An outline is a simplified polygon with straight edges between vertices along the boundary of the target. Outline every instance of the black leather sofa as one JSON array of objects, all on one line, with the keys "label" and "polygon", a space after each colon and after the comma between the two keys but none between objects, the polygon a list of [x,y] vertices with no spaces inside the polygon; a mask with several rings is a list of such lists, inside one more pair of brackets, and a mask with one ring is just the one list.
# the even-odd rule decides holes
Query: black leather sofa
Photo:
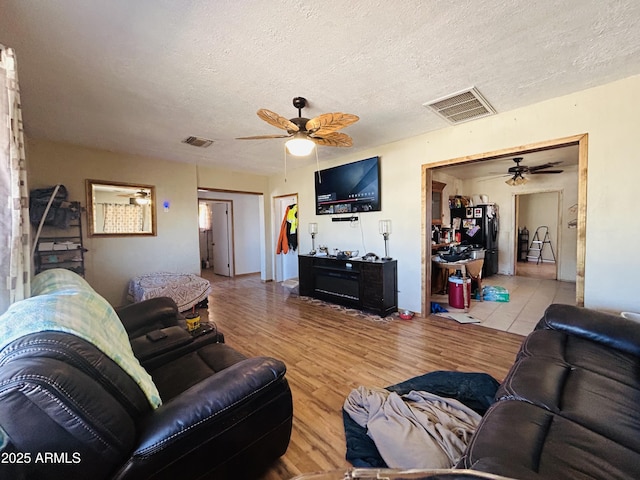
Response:
[{"label": "black leather sofa", "polygon": [[292,397],[285,375],[285,365],[277,359],[265,357],[247,358],[224,343],[224,336],[213,331],[194,337],[181,327],[176,304],[167,297],[145,301],[117,311],[128,332],[133,350],[142,365],[150,374],[164,404],[153,410],[140,387],[121,367],[86,340],[65,332],[43,331],[24,336],[5,346],[0,352],[0,479],[124,479],[253,478],[287,450],[292,426]]},{"label": "black leather sofa", "polygon": [[640,479],[640,345],[640,323],[618,316],[573,306],[556,304],[549,306],[536,328],[524,341],[515,362],[496,394],[496,401],[485,414],[458,467],[493,473],[522,480],[563,479]]}]

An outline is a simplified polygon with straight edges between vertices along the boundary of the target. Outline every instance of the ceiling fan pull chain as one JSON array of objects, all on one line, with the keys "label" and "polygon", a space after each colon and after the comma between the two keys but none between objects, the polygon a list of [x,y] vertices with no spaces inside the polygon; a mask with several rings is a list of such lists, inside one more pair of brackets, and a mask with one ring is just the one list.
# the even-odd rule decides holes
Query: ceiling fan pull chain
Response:
[{"label": "ceiling fan pull chain", "polygon": [[287,181],[287,151],[286,144],[283,144],[284,150],[284,174],[285,172],[284,179],[285,184]]},{"label": "ceiling fan pull chain", "polygon": [[315,148],[316,159],[317,167],[317,173],[319,182],[321,185],[321,176],[319,166],[318,152],[318,148]]}]

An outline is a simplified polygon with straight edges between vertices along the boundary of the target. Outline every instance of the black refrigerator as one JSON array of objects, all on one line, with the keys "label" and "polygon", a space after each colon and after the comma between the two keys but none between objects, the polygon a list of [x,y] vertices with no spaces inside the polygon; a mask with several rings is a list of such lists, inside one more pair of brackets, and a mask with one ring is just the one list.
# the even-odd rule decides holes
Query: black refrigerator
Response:
[{"label": "black refrigerator", "polygon": [[493,204],[483,204],[471,207],[451,208],[451,227],[455,228],[456,232],[460,232],[460,243],[463,245],[471,245],[485,249],[485,255],[482,273],[483,278],[496,274],[498,271],[498,240],[499,222],[497,205]]}]

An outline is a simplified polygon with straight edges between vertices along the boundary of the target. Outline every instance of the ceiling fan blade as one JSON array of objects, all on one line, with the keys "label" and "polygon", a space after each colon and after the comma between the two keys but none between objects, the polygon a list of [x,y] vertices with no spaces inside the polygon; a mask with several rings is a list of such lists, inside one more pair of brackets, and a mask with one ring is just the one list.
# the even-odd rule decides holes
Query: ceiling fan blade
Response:
[{"label": "ceiling fan blade", "polygon": [[563,163],[559,161],[557,162],[551,162],[537,166],[527,167],[528,172],[532,173],[541,170],[553,167],[561,163]]},{"label": "ceiling fan blade", "polygon": [[309,136],[309,138],[319,145],[325,146],[344,147],[351,147],[353,144],[352,138],[349,136],[343,133],[330,132],[325,135],[316,137],[317,136]]},{"label": "ceiling fan blade", "polygon": [[292,136],[293,135],[256,135],[258,136],[238,137],[235,139],[244,140],[255,140],[263,139],[284,138],[288,138]]},{"label": "ceiling fan blade", "polygon": [[280,128],[284,130],[295,132],[299,130],[299,127],[286,118],[279,115],[269,110],[265,109],[261,109],[257,111],[257,115],[264,121],[275,127]]},{"label": "ceiling fan blade", "polygon": [[120,197],[141,198],[145,198],[150,194],[144,190],[140,190],[132,193],[126,193],[118,194],[116,195]]},{"label": "ceiling fan blade", "polygon": [[527,173],[532,174],[558,174],[563,172],[563,170],[539,170],[537,171],[530,171]]},{"label": "ceiling fan blade", "polygon": [[493,175],[485,177],[480,178],[476,181],[480,182],[484,182],[498,179],[503,178],[510,177],[513,175],[509,174],[503,175],[497,174],[493,174]]},{"label": "ceiling fan blade", "polygon": [[358,121],[359,117],[355,115],[337,112],[333,113],[326,113],[309,120],[306,124],[305,128],[310,133],[314,133],[320,136],[324,136],[329,133],[334,132]]}]

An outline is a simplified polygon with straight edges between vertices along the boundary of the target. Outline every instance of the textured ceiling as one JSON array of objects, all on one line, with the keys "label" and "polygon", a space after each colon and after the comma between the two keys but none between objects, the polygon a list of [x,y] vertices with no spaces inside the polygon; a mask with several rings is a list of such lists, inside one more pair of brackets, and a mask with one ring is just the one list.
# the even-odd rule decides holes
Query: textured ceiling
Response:
[{"label": "textured ceiling", "polygon": [[[310,103],[303,116],[337,111],[356,114],[361,121],[342,130],[353,138],[355,152],[449,126],[441,118],[421,104],[475,85],[498,113],[640,73],[640,2],[636,0],[525,0],[471,0],[451,2],[437,0],[369,1],[244,0],[218,1],[136,0],[0,0],[0,44],[16,48],[26,133],[30,137],[67,142],[110,150],[266,174],[283,171],[283,140],[238,141],[234,137],[282,133],[256,117],[257,108],[266,108],[289,118],[298,116],[291,102],[294,96],[305,96]],[[206,150],[180,143],[191,134],[216,141]],[[320,161],[346,154],[343,148],[319,147]],[[288,160],[288,167],[316,162],[314,158]]]}]

